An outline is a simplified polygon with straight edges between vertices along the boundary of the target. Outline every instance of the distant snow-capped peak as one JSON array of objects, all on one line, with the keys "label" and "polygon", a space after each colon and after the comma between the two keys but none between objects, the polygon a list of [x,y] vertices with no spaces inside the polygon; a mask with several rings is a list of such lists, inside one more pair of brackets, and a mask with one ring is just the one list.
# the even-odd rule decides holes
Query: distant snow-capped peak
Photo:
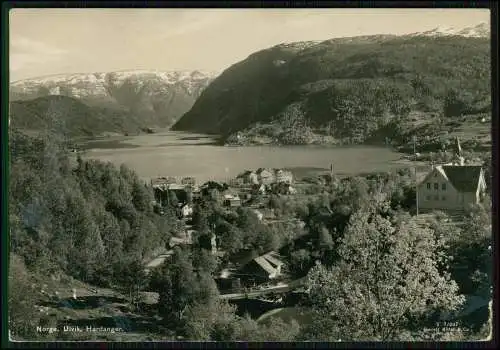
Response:
[{"label": "distant snow-capped peak", "polygon": [[453,36],[476,37],[489,37],[490,33],[489,25],[483,22],[475,26],[462,28],[459,28],[447,26],[439,26],[431,30],[409,34],[412,36],[432,36],[436,37],[445,36]]},{"label": "distant snow-capped peak", "polygon": [[47,90],[49,95],[58,95],[63,94],[79,98],[100,96],[105,97],[109,95],[109,90],[120,88],[127,83],[132,85],[128,86],[140,90],[144,88],[143,93],[154,94],[171,91],[173,89],[181,89],[191,95],[196,95],[206,87],[219,74],[216,72],[195,70],[189,71],[126,70],[122,71],[87,73],[61,74],[33,78],[16,81],[10,84],[11,93],[21,96],[30,96],[34,94],[38,94],[41,90]]},{"label": "distant snow-capped peak", "polygon": [[189,71],[185,70],[181,71],[169,71],[147,70],[125,70],[123,71],[87,73],[59,74],[25,79],[13,82],[10,85],[14,87],[29,84],[58,83],[92,82],[97,83],[101,80],[103,80],[108,76],[119,81],[134,77],[154,76],[168,83],[173,83],[186,80],[214,79],[218,74],[218,72],[197,70]]}]

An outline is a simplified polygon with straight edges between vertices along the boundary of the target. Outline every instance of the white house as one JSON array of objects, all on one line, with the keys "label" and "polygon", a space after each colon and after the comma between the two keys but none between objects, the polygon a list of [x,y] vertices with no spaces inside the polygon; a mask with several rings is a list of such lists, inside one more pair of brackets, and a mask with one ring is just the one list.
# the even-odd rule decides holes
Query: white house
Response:
[{"label": "white house", "polygon": [[418,207],[420,211],[432,210],[459,211],[466,209],[470,204],[479,204],[486,189],[486,184],[483,170],[481,166],[461,165],[443,165],[434,167],[417,186],[417,191]]},{"label": "white house", "polygon": [[181,211],[182,217],[189,217],[193,215],[193,206],[189,204],[186,204],[182,206]]}]

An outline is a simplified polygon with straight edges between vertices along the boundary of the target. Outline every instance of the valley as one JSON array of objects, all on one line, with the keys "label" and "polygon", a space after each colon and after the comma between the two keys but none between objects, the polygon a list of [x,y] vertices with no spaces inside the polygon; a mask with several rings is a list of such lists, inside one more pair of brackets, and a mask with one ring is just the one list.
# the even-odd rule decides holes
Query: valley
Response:
[{"label": "valley", "polygon": [[490,51],[489,27],[481,24],[460,29],[443,28],[402,35],[368,35],[279,44],[255,52],[221,72],[139,70],[57,75],[11,82],[9,118],[9,336],[16,341],[294,341],[404,341],[483,340],[492,332],[492,201]]}]

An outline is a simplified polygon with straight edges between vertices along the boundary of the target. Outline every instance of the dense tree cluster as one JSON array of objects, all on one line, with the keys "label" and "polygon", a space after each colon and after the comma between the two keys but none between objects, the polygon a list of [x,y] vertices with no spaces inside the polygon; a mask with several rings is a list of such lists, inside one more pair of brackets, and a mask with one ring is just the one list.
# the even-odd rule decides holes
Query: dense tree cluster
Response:
[{"label": "dense tree cluster", "polygon": [[439,271],[440,259],[447,259],[443,252],[443,243],[436,239],[432,231],[424,229],[410,220],[393,223],[374,211],[358,211],[352,215],[345,233],[338,246],[339,259],[331,268],[321,265],[315,266],[308,274],[310,292],[309,297],[317,317],[311,328],[306,330],[306,336],[314,339],[385,340],[395,340],[406,329],[421,329],[436,311],[456,309],[462,301],[458,293],[458,286],[446,273]]},{"label": "dense tree cluster", "polygon": [[50,273],[60,270],[79,279],[102,286],[117,284],[123,275],[123,266],[134,261],[140,263],[163,247],[170,237],[174,227],[175,215],[156,216],[152,210],[152,191],[125,165],[118,169],[112,165],[92,160],[86,161],[79,158],[77,164],[71,165],[67,149],[54,137],[35,139],[13,131],[10,138],[11,157],[9,197],[11,250],[26,260],[27,267]]},{"label": "dense tree cluster", "polygon": [[281,236],[275,234],[273,230],[258,219],[257,214],[248,208],[240,207],[233,211],[228,211],[216,204],[215,205],[209,201],[196,206],[194,211],[193,220],[194,227],[197,231],[198,237],[216,235],[218,244],[218,248],[230,254],[236,253],[243,249],[255,250],[259,252],[265,252],[277,248],[281,243]]}]

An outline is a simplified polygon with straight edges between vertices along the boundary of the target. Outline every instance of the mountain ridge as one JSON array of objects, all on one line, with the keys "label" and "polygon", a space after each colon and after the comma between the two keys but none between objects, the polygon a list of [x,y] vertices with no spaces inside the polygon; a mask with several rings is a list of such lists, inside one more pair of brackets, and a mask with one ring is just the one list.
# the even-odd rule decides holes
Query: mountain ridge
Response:
[{"label": "mountain ridge", "polygon": [[190,109],[196,99],[211,82],[218,72],[196,70],[170,71],[142,70],[126,70],[110,72],[59,74],[20,80],[11,83],[9,93],[10,101],[31,100],[40,97],[61,95],[76,98],[88,106],[120,110],[124,109],[130,113],[143,115],[145,124],[150,127],[167,127],[171,125],[181,116]]},{"label": "mountain ridge", "polygon": [[[484,24],[472,27],[449,30],[444,35],[435,35],[439,30],[403,35],[378,35],[338,38],[317,42],[284,43],[256,52],[222,72],[200,96],[191,109],[173,126],[172,130],[213,133],[221,135],[221,140],[231,144],[273,143],[282,144],[299,144],[319,142],[362,143],[373,139],[393,136],[405,138],[401,129],[409,115],[431,120],[486,112],[491,105],[490,82],[490,45]],[[313,137],[319,132],[321,137]]]}]

